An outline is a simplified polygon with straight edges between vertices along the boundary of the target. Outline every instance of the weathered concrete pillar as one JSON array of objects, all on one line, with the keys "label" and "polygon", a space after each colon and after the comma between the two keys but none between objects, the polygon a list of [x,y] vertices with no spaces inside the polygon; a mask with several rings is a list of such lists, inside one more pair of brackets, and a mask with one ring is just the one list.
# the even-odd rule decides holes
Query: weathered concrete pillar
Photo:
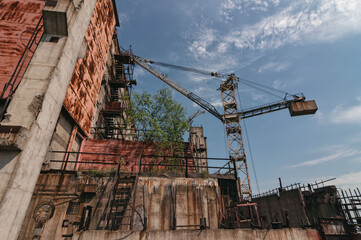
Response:
[{"label": "weathered concrete pillar", "polygon": [[[20,128],[10,133],[0,134],[0,145],[4,143],[4,151],[0,151],[0,239],[17,239],[38,177],[55,127],[76,62],[78,58],[82,43],[92,15],[96,0],[83,1],[79,5],[79,1],[59,0],[56,7],[44,7],[49,11],[66,12],[68,36],[59,38],[58,41],[42,41],[39,45],[7,110],[7,119],[1,122],[1,126],[19,126]],[[10,138],[5,134],[11,134],[10,143],[6,140]]]}]

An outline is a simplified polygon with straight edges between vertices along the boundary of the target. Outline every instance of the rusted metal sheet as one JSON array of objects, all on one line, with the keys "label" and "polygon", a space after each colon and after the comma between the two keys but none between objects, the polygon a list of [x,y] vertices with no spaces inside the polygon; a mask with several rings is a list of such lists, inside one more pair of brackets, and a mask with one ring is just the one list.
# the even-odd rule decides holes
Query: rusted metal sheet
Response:
[{"label": "rusted metal sheet", "polygon": [[340,235],[347,235],[348,237],[348,234],[347,234],[344,226],[346,225],[344,219],[330,218],[321,218],[320,220],[320,224],[324,233],[326,236],[329,235],[335,236]]},{"label": "rusted metal sheet", "polygon": [[[41,17],[43,8],[45,4],[46,0],[29,0],[25,1],[3,0],[0,3],[0,59],[0,91],[3,91],[3,87],[10,79],[18,63],[28,41]],[[15,86],[19,83],[32,56],[32,52],[29,52],[27,59],[16,81]],[[4,98],[8,97],[8,92],[5,92]],[[39,34],[37,40],[39,40],[41,34]]]},{"label": "rusted metal sheet", "polygon": [[318,110],[315,100],[310,100],[312,101],[295,102],[291,103],[290,108],[289,106],[290,115],[293,116],[299,116],[304,115],[313,114]]},{"label": "rusted metal sheet", "polygon": [[96,106],[97,99],[101,84],[103,74],[116,22],[113,7],[111,0],[98,0],[95,7],[85,38],[88,46],[85,58],[83,59],[79,59],[76,65],[71,82],[68,88],[64,103],[63,105],[87,136],[90,132],[90,128]]},{"label": "rusted metal sheet", "polygon": [[117,112],[121,111],[122,107],[122,103],[120,102],[107,102],[105,106],[105,111],[110,112]]}]

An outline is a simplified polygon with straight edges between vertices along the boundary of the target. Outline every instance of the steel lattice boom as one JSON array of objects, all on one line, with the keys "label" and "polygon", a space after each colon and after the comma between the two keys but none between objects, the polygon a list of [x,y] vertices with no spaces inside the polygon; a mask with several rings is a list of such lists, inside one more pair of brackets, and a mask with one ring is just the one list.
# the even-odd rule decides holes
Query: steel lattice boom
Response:
[{"label": "steel lattice boom", "polygon": [[206,110],[219,119],[223,122],[223,119],[221,114],[217,111],[215,107],[203,99],[198,96],[187,89],[180,85],[172,79],[167,76],[149,65],[146,61],[134,56],[133,61],[155,76],[188,98]]}]

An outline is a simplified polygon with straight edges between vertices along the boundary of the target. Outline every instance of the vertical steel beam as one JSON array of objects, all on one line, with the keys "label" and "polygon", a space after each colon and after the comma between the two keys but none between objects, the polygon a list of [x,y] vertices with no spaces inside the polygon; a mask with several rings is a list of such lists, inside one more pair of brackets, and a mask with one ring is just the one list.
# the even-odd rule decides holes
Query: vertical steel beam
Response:
[{"label": "vertical steel beam", "polygon": [[236,96],[235,92],[236,86],[235,79],[236,79],[234,75],[230,75],[226,81],[221,84],[220,88],[222,96],[222,101],[224,113],[224,122],[226,129],[228,146],[229,154],[230,158],[234,161],[240,163],[240,175],[239,173],[240,180],[241,200],[251,200],[252,194],[250,183],[246,158],[241,130],[241,126]]}]

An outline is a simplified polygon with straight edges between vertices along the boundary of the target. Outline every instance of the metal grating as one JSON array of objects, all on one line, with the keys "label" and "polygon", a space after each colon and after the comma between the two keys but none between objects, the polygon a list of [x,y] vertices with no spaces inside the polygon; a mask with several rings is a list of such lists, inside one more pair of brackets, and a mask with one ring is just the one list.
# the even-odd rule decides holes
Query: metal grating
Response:
[{"label": "metal grating", "polygon": [[359,189],[360,188],[357,188],[353,190],[350,189],[346,190],[339,189],[338,192],[340,199],[341,199],[342,209],[346,217],[347,222],[350,227],[354,229],[351,229],[357,232],[357,233],[361,233],[361,193]]}]

